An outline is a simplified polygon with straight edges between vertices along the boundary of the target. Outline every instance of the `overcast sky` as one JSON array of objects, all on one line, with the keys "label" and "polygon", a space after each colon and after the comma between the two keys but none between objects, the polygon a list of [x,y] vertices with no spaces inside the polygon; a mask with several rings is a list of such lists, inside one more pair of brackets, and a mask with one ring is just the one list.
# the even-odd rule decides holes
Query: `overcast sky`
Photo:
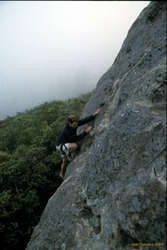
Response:
[{"label": "overcast sky", "polygon": [[99,79],[113,63],[131,26],[139,14],[150,3],[147,1],[45,1],[1,1],[0,4],[0,120],[19,112],[27,110],[35,106],[50,100],[67,99],[87,92],[95,88]]}]

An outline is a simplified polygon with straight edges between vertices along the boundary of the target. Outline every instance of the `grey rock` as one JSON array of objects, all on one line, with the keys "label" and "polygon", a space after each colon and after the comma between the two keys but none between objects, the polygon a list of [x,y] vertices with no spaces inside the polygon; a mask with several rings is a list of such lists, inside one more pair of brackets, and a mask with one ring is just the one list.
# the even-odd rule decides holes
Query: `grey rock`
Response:
[{"label": "grey rock", "polygon": [[[66,171],[65,180],[49,200],[38,224],[34,229],[31,239],[27,246],[26,250],[80,250],[129,250],[140,249],[144,250],[155,249],[151,246],[142,246],[141,243],[162,244],[157,249],[165,249],[165,224],[166,216],[165,211],[166,171],[165,167],[166,153],[166,39],[166,2],[151,2],[141,13],[130,29],[121,49],[112,66],[100,79],[95,90],[85,108],[82,116],[88,115],[96,110],[96,108],[101,107],[101,111],[94,123],[94,129],[86,139],[84,139],[80,154],[70,163]],[[141,244],[136,248],[133,243]]]}]

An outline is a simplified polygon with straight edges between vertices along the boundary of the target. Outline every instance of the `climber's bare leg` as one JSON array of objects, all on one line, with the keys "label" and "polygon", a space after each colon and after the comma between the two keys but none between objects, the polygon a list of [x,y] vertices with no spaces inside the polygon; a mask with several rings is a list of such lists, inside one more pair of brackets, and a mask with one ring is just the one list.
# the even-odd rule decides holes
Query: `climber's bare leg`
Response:
[{"label": "climber's bare leg", "polygon": [[73,152],[77,149],[78,145],[75,143],[70,143],[69,148],[71,153],[72,152]]},{"label": "climber's bare leg", "polygon": [[67,165],[68,160],[67,157],[63,157],[63,160],[61,166],[60,177],[64,178],[65,173]]},{"label": "climber's bare leg", "polygon": [[[68,160],[66,156],[62,158],[64,159],[63,160],[61,166],[60,176],[63,178],[64,178],[65,173],[67,166]],[[75,143],[70,143],[69,146],[70,153],[75,151],[78,147],[79,146]]]}]

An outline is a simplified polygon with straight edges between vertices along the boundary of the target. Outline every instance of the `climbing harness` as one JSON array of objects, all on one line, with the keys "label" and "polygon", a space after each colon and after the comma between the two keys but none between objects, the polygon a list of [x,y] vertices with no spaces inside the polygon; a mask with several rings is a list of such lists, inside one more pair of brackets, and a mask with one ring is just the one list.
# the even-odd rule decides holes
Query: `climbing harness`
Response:
[{"label": "climbing harness", "polygon": [[61,144],[60,146],[60,150],[62,154],[62,156],[66,156],[68,160],[69,160],[73,159],[71,158],[71,154],[69,150],[65,144]]}]

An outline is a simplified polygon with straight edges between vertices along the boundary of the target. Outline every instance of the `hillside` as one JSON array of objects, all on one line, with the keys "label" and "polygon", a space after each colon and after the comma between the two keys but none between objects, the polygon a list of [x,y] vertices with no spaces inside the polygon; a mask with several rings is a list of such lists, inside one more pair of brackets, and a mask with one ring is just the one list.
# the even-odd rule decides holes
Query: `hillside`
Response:
[{"label": "hillside", "polygon": [[112,66],[100,79],[94,92],[86,105],[82,114],[83,117],[93,112],[96,108],[101,107],[101,112],[94,124],[94,129],[88,139],[84,141],[81,153],[68,166],[64,181],[49,200],[39,222],[35,228],[26,249],[31,250],[81,250],[128,250],[141,249],[145,250],[154,249],[165,249],[165,208],[166,174],[165,170],[166,150],[166,107],[165,103],[166,87],[166,2],[151,2],[141,13],[130,29],[121,49]]},{"label": "hillside", "polygon": [[23,113],[20,113],[13,117],[0,121],[0,231],[1,249],[6,250],[20,250],[25,249],[33,229],[38,222],[48,200],[53,194],[62,182],[62,180],[59,176],[61,160],[60,155],[55,149],[55,145],[56,139],[65,123],[68,115],[74,113],[80,115],[84,106],[89,100],[91,93],[63,102],[64,101],[55,101],[43,104]]}]

